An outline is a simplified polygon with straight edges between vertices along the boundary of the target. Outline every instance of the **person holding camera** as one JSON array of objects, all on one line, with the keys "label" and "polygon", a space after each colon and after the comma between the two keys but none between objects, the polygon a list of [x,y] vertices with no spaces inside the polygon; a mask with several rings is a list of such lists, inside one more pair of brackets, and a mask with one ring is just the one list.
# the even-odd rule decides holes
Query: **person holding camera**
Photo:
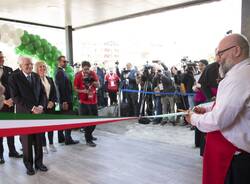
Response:
[{"label": "person holding camera", "polygon": [[[74,88],[77,93],[78,93],[79,101],[79,115],[93,115],[97,116],[98,115],[97,102],[97,92],[96,87],[97,89],[100,85],[99,80],[97,75],[94,71],[90,70],[91,64],[87,61],[83,61],[82,64],[82,71],[76,73],[74,81]],[[96,145],[93,141],[98,140],[92,134],[95,129],[96,125],[85,127],[85,136],[86,144],[91,147],[95,147]]]},{"label": "person holding camera", "polygon": [[[126,67],[122,72],[121,77],[122,85],[122,89],[133,90],[137,90],[139,89],[138,86],[136,79],[137,74],[137,70],[133,69],[132,68],[132,64],[127,62]],[[137,92],[136,92],[123,92],[123,102],[127,102],[129,107],[132,109],[125,109],[128,110],[130,112],[130,116],[138,116],[139,114],[138,94]]]}]

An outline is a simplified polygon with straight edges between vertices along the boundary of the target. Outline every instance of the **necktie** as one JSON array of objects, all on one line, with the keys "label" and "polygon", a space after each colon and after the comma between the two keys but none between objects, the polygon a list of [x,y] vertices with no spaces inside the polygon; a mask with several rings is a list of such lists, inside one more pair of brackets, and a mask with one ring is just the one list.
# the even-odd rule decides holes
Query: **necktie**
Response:
[{"label": "necktie", "polygon": [[27,81],[28,80],[31,85],[32,83],[31,75],[28,75],[27,77]]}]

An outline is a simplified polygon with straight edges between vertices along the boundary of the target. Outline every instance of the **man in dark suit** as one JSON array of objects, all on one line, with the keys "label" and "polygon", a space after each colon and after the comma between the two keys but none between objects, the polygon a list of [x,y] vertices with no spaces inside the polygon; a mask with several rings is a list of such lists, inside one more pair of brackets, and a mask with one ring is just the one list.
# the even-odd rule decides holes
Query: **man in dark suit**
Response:
[{"label": "man in dark suit", "polygon": [[[11,97],[16,105],[16,113],[26,113],[39,114],[43,113],[43,110],[46,105],[46,97],[45,91],[39,76],[35,73],[32,72],[33,67],[32,60],[26,57],[19,57],[19,61],[21,69],[20,72],[13,73],[9,80],[9,82]],[[23,149],[23,161],[27,170],[27,175],[34,175],[35,173],[33,166],[33,152],[32,145],[34,145],[35,155],[35,169],[42,171],[48,171],[47,167],[43,163],[43,156],[41,138],[41,134],[31,134],[27,135],[22,135],[21,137]]]},{"label": "man in dark suit", "polygon": [[0,110],[3,106],[4,102],[3,102],[5,98],[4,95],[5,90],[4,86],[0,83]]},{"label": "man in dark suit", "polygon": [[[73,97],[72,84],[70,80],[65,71],[66,65],[67,67],[67,62],[65,56],[60,56],[58,59],[58,68],[56,72],[55,78],[55,82],[57,87],[58,92],[58,96],[60,104],[60,110],[62,114],[70,114],[73,110],[73,103],[72,105]],[[71,130],[69,129],[67,130],[65,130],[65,135],[64,137],[63,131],[58,131],[58,135],[59,143],[65,142],[65,145],[77,144],[80,142],[72,139],[71,134]]]},{"label": "man in dark suit", "polygon": [[[11,68],[3,65],[4,63],[4,56],[2,52],[0,50],[0,83],[5,87],[5,91],[4,95],[5,97],[4,104],[0,112],[5,112],[14,113],[14,107],[12,98],[10,96],[10,92],[8,84],[8,80],[13,71]],[[14,141],[14,136],[10,136],[12,137],[7,137],[7,142],[9,150],[9,157],[21,158],[23,156],[17,152],[15,148]],[[6,163],[5,162],[3,155],[4,150],[3,145],[3,137],[0,137],[0,164]]]}]

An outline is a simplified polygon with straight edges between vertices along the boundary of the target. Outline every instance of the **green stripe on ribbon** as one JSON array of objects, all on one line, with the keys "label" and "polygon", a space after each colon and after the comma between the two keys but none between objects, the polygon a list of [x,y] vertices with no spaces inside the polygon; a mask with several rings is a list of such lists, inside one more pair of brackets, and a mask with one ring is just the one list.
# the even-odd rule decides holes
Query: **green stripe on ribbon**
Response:
[{"label": "green stripe on ribbon", "polygon": [[0,115],[0,120],[42,120],[47,119],[45,120],[54,119],[94,119],[92,118],[98,119],[103,118],[101,119],[110,118],[121,118],[119,117],[107,117],[95,116],[86,116],[74,115],[56,114],[19,114],[9,113],[1,112]]}]

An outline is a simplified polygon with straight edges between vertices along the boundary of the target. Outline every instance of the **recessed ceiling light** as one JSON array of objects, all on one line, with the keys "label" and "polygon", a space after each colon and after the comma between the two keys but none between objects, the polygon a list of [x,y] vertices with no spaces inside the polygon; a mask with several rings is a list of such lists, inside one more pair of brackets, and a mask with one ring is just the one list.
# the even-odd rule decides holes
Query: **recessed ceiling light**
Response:
[{"label": "recessed ceiling light", "polygon": [[58,8],[58,6],[54,5],[51,5],[47,6],[47,8]]}]

